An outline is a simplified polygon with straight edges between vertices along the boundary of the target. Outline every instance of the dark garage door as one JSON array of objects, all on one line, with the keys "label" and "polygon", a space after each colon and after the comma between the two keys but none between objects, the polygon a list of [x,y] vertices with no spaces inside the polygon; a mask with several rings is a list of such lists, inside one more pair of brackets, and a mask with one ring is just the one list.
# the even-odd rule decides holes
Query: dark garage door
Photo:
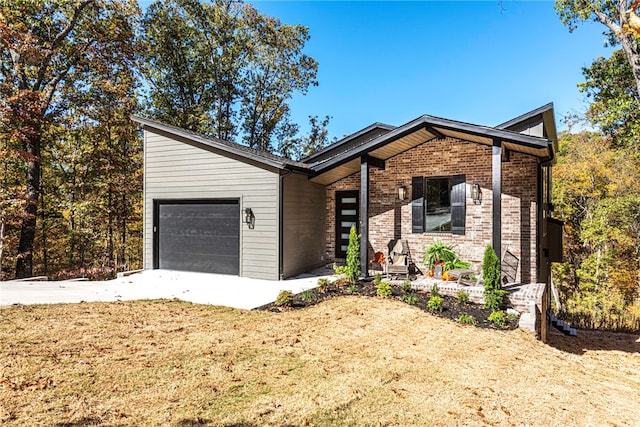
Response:
[{"label": "dark garage door", "polygon": [[173,200],[169,201],[156,201],[154,208],[154,268],[237,275],[239,274],[239,235],[240,229],[239,205],[237,200],[208,200],[204,201]]}]

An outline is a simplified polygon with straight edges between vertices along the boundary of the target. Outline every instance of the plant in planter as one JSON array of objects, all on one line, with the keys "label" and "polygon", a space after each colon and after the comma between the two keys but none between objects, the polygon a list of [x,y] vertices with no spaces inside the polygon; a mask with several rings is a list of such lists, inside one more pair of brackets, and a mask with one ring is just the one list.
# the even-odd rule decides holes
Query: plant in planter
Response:
[{"label": "plant in planter", "polygon": [[[461,261],[453,249],[454,244],[445,244],[439,239],[435,239],[434,242],[427,247],[423,258],[423,262],[428,268],[430,276],[433,277],[437,270],[442,272],[442,278],[447,281],[448,278],[447,271],[451,269],[460,268],[468,268],[470,263]],[[440,278],[438,274],[436,278]]]}]

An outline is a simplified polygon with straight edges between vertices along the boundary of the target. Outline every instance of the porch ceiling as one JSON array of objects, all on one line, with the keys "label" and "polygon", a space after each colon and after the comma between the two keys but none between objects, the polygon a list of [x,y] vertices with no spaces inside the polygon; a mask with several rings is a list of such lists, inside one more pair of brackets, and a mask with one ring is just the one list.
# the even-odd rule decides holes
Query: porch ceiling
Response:
[{"label": "porch ceiling", "polygon": [[348,162],[335,167],[336,168],[331,169],[326,172],[312,178],[311,177],[311,181],[320,184],[327,185],[353,174],[360,170],[360,158],[356,158]]},{"label": "porch ceiling", "polygon": [[[394,156],[417,146],[434,138],[436,136],[423,128],[415,131],[372,150],[368,154],[373,157],[384,160],[386,160]],[[329,184],[359,171],[360,169],[360,158],[358,157],[325,172],[312,178],[311,181],[317,183],[325,185]]]}]

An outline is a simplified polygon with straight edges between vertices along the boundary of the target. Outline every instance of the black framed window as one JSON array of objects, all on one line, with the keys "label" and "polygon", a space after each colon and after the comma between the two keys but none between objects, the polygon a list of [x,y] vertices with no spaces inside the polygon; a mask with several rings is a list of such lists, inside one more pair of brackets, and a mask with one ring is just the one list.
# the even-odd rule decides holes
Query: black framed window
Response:
[{"label": "black framed window", "polygon": [[466,200],[466,184],[464,175],[455,175],[440,177],[412,177],[412,229],[413,233],[432,232],[438,232],[460,234],[465,234]]},{"label": "black framed window", "polygon": [[425,232],[451,232],[451,199],[452,177],[440,177],[438,178],[425,178],[425,222]]}]

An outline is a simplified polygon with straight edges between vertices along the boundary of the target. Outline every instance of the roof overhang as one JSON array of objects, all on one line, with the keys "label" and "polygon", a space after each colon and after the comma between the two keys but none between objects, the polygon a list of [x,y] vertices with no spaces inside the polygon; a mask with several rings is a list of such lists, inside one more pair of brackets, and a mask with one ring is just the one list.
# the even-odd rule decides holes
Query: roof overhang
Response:
[{"label": "roof overhang", "polygon": [[385,160],[433,139],[443,137],[451,137],[489,146],[499,143],[507,150],[518,152],[544,159],[551,158],[553,149],[553,141],[545,138],[521,134],[516,132],[461,122],[425,115],[355,148],[332,157],[309,165],[309,167],[315,174],[311,181],[323,184],[329,184],[359,171],[361,156],[366,155]]},{"label": "roof overhang", "polygon": [[553,103],[549,103],[512,119],[497,126],[495,128],[514,131],[523,133],[527,133],[525,129],[536,124],[542,124],[543,134],[536,136],[542,136],[553,142],[552,150],[548,161],[555,162],[555,154],[558,149],[558,138],[555,118],[554,107]]},{"label": "roof overhang", "polygon": [[149,119],[133,115],[132,114],[131,119],[140,124],[143,129],[147,130],[174,138],[186,143],[242,161],[261,167],[302,171],[306,173],[311,173],[303,164],[290,161],[286,159],[260,152],[232,142],[222,140]]},{"label": "roof overhang", "polygon": [[348,151],[356,146],[360,145],[364,142],[372,140],[396,128],[395,126],[377,122],[370,125],[350,135],[349,135],[314,153],[301,160],[303,162],[308,163],[312,163],[321,161],[345,151]]}]

